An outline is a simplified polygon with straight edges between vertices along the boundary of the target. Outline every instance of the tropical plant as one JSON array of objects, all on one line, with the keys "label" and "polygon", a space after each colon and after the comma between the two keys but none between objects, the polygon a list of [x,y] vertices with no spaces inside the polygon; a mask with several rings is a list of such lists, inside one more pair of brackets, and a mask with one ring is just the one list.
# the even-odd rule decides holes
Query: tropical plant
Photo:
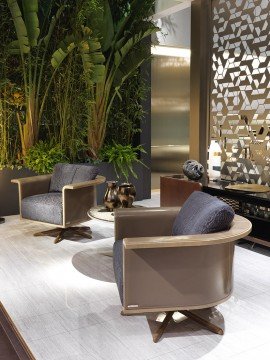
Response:
[{"label": "tropical plant", "polygon": [[[116,1],[102,0],[80,0],[77,13],[78,25],[82,26],[83,32],[87,31],[89,39],[84,38],[82,43],[78,32],[67,37],[65,41],[59,46],[59,50],[54,55],[54,59],[52,63],[55,68],[61,64],[68,54],[76,48],[80,51],[82,58],[86,84],[89,96],[88,105],[88,139],[89,153],[92,158],[96,159],[105,139],[108,119],[113,102],[117,95],[121,98],[120,90],[125,81],[132,76],[141,65],[150,57],[149,44],[144,40],[149,36],[159,30],[149,18],[152,13],[155,0],[150,0]],[[117,13],[112,7],[117,7]],[[83,23],[89,26],[84,28]]]},{"label": "tropical plant", "polygon": [[[11,103],[16,103],[20,102],[20,96],[17,91],[8,79],[11,74],[7,61],[9,54],[7,50],[7,46],[12,38],[13,34],[12,29],[12,21],[10,18],[10,13],[6,3],[4,2],[0,2],[0,12],[1,16],[0,27],[0,44],[1,42],[0,51],[0,168],[7,166],[11,167],[18,164],[18,154],[20,147],[20,142],[17,133],[17,129],[16,118],[14,110],[14,105]],[[15,67],[16,63],[12,65]]]},{"label": "tropical plant", "polygon": [[84,82],[81,76],[81,65],[75,54],[72,54],[63,65],[57,76],[54,80],[50,97],[53,106],[47,106],[46,111],[46,123],[48,126],[48,130],[52,133],[50,136],[55,138],[67,155],[71,162],[84,161],[87,148],[87,118],[85,112],[85,104],[87,100],[87,96],[85,90]]},{"label": "tropical plant", "polygon": [[59,163],[68,162],[68,160],[64,152],[61,148],[60,144],[56,144],[53,142],[47,142],[39,141],[27,151],[27,155],[24,158],[24,163],[26,167],[34,171],[39,174],[47,174],[52,172],[55,164]]},{"label": "tropical plant", "polygon": [[146,166],[138,157],[139,153],[146,153],[141,144],[133,148],[131,145],[123,145],[113,142],[113,145],[106,145],[101,151],[101,158],[108,161],[108,162],[113,164],[116,174],[118,178],[122,175],[128,183],[129,175],[133,175],[137,179],[137,175],[135,172],[133,167],[134,163],[139,163],[146,167]]},{"label": "tropical plant", "polygon": [[[17,118],[21,140],[22,154],[26,155],[28,149],[38,141],[39,129],[46,99],[54,76],[56,71],[52,72],[49,78],[45,78],[44,71],[46,67],[46,61],[48,54],[50,42],[57,22],[64,10],[66,6],[60,6],[54,16],[51,16],[53,1],[51,0],[44,2],[36,0],[6,0],[11,14],[15,29],[17,39],[11,42],[8,47],[10,57],[17,57],[20,61],[20,69],[25,102],[24,111],[17,114]],[[42,13],[42,19],[39,19],[39,13]]]},{"label": "tropical plant", "polygon": [[121,99],[117,96],[113,103],[107,125],[105,144],[111,144],[113,140],[117,143],[121,143],[122,145],[135,144],[138,133],[141,133],[141,125],[146,112],[143,107],[142,102],[145,100],[149,90],[149,87],[144,79],[143,80],[139,69],[137,72],[127,80],[120,90]]}]

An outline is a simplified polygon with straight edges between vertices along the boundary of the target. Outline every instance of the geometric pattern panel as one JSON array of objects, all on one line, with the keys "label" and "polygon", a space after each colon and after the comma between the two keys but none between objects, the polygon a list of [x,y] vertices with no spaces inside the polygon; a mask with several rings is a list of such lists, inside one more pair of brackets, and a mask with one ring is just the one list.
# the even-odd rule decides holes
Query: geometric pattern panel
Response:
[{"label": "geometric pattern panel", "polygon": [[253,183],[270,185],[270,101],[270,0],[212,0],[213,38],[212,76],[211,95],[211,138],[218,140],[222,150],[222,167],[221,172],[222,178],[245,181]]}]

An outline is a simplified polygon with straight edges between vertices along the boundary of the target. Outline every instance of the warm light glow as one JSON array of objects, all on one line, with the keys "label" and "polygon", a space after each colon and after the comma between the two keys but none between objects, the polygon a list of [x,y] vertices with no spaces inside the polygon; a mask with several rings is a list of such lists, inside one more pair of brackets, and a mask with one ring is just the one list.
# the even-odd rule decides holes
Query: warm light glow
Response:
[{"label": "warm light glow", "polygon": [[166,56],[175,57],[186,58],[190,58],[191,54],[191,53],[190,49],[173,47],[156,45],[158,46],[151,46],[151,54],[153,55]]}]

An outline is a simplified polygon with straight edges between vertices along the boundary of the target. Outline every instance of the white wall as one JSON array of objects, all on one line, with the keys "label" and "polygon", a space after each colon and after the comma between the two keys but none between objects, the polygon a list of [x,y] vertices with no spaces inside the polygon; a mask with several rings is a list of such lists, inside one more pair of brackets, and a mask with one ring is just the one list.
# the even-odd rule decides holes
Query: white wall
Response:
[{"label": "white wall", "polygon": [[183,10],[168,16],[162,18],[157,21],[157,26],[161,27],[161,31],[157,35],[159,41],[159,45],[173,46],[177,47],[186,48],[190,49],[191,31],[191,7],[190,7]]},{"label": "white wall", "polygon": [[155,8],[156,12],[160,12],[165,10],[175,5],[184,2],[181,0],[157,0]]}]

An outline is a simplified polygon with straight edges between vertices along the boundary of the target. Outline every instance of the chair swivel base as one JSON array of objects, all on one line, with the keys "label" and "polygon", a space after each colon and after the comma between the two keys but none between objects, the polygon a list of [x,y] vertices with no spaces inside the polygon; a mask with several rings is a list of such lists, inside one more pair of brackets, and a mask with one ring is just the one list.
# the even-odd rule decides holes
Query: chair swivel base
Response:
[{"label": "chair swivel base", "polygon": [[84,226],[79,226],[77,227],[57,228],[45,231],[43,231],[33,234],[37,237],[42,236],[50,236],[55,237],[54,243],[56,244],[60,242],[67,237],[67,233],[72,233],[80,236],[85,238],[92,239],[90,227]]},{"label": "chair swivel base", "polygon": [[[223,329],[192,312],[185,310],[179,310],[180,313],[198,323],[210,331],[216,334],[223,335],[224,333]],[[173,317],[174,311],[169,311],[171,312],[167,312],[165,317],[159,328],[154,332],[153,336],[153,340],[156,344],[159,341],[163,334],[166,328],[172,319]]]}]

